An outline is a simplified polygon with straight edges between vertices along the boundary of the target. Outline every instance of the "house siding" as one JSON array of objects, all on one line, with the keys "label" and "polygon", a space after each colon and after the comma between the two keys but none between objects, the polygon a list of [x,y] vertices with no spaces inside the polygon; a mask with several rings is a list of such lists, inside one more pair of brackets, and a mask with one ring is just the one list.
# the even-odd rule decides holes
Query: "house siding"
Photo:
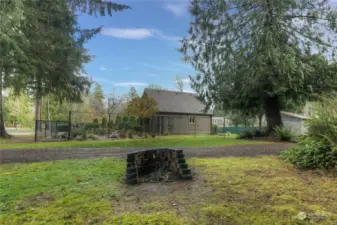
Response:
[{"label": "house siding", "polygon": [[[152,129],[155,133],[159,134],[163,134],[166,130],[171,134],[210,134],[211,132],[211,116],[192,115],[157,115],[153,117]],[[195,118],[195,124],[190,124],[190,117],[192,116],[196,117]]]},{"label": "house siding", "polygon": [[282,114],[281,116],[282,120],[284,126],[289,127],[293,130],[292,131],[296,133],[297,134],[305,134],[307,130],[307,129],[304,123],[305,119],[294,117]]}]

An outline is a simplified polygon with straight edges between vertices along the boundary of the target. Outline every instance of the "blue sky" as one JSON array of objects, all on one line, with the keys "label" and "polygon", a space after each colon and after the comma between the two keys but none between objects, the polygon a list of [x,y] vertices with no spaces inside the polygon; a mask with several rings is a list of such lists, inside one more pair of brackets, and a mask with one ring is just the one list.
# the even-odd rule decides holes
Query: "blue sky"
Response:
[{"label": "blue sky", "polygon": [[188,64],[181,61],[183,55],[176,50],[180,45],[179,40],[186,36],[189,28],[190,16],[188,12],[188,0],[117,0],[113,1],[131,6],[133,8],[122,12],[113,14],[113,16],[98,17],[83,15],[80,16],[79,21],[82,28],[92,28],[100,26],[104,26],[102,32],[87,43],[86,46],[95,57],[92,62],[85,66],[88,75],[102,86],[106,95],[111,94],[114,87],[117,95],[125,94],[129,91],[130,86],[134,86],[140,94],[147,84],[156,84],[164,87],[170,90],[176,90],[174,83],[174,79],[177,74],[184,78],[185,83],[184,87],[185,91],[192,91],[188,82],[188,75],[196,75],[195,70]]}]

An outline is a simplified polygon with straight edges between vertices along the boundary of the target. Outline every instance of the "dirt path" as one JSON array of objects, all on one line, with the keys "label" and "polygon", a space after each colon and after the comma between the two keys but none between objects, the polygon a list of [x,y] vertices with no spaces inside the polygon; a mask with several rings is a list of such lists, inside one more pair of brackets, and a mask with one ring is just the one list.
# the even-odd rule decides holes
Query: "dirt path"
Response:
[{"label": "dirt path", "polygon": [[[120,148],[110,149],[101,149],[97,148],[95,149],[22,149],[12,150],[14,149],[6,150],[0,150],[0,164],[11,163],[24,163],[48,161],[71,159],[98,158],[109,157],[120,157],[124,158],[126,154],[141,149],[126,149]],[[286,150],[292,144],[284,143],[274,143],[272,144],[250,145],[241,145],[217,147],[187,148],[182,148],[186,157],[221,157],[236,156],[241,157],[246,156],[269,155],[278,155],[282,150]]]}]

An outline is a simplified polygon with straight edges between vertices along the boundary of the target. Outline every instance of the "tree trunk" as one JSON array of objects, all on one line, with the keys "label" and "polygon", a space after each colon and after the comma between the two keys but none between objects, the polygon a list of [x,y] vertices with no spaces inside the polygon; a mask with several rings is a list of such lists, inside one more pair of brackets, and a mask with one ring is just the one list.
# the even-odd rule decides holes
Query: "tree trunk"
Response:
[{"label": "tree trunk", "polygon": [[262,124],[263,114],[259,114],[258,116],[259,124],[259,129],[261,132],[262,128]]},{"label": "tree trunk", "polygon": [[0,138],[5,138],[9,137],[9,136],[5,129],[4,113],[3,106],[3,97],[2,93],[3,89],[3,76],[1,68],[0,71]]},{"label": "tree trunk", "polygon": [[267,133],[270,134],[276,126],[281,126],[283,125],[280,112],[280,104],[278,96],[272,96],[274,97],[269,97],[265,99],[265,106],[264,104],[266,118],[267,122]]},{"label": "tree trunk", "polygon": [[36,102],[35,111],[35,122],[36,126],[38,126],[35,130],[37,131],[40,127],[41,129],[41,122],[42,124],[41,119],[41,98],[37,98]]}]

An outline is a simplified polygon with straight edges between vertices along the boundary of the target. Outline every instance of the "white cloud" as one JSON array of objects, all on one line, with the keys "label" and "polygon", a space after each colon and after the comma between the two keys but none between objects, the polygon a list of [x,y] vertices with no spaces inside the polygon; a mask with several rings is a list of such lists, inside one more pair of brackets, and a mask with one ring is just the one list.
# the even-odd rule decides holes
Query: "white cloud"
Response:
[{"label": "white cloud", "polygon": [[100,68],[101,71],[111,71],[113,70],[102,66]]},{"label": "white cloud", "polygon": [[133,86],[145,86],[149,85],[147,83],[139,82],[120,82],[118,83],[113,83],[114,86],[128,87]]},{"label": "white cloud", "polygon": [[190,83],[190,79],[188,78],[184,79],[182,79],[183,83],[188,84]]},{"label": "white cloud", "polygon": [[174,36],[166,35],[166,34],[159,30],[153,29],[152,32],[154,35],[155,36],[160,39],[164,40],[173,41],[177,41],[182,40],[182,38],[178,36]]},{"label": "white cloud", "polygon": [[152,36],[152,34],[151,30],[147,29],[130,29],[112,28],[103,28],[101,32],[101,34],[117,38],[128,39],[145,39]]},{"label": "white cloud", "polygon": [[184,15],[187,11],[187,5],[188,7],[187,0],[186,2],[176,3],[168,3],[164,5],[164,8],[168,10],[170,12],[174,14],[174,15],[179,17]]},{"label": "white cloud", "polygon": [[172,41],[177,41],[182,39],[181,37],[168,35],[165,33],[157,29],[137,28],[103,28],[101,32],[102,35],[109,36],[116,38],[125,39],[130,39],[141,40],[153,37],[156,38],[163,40]]}]

